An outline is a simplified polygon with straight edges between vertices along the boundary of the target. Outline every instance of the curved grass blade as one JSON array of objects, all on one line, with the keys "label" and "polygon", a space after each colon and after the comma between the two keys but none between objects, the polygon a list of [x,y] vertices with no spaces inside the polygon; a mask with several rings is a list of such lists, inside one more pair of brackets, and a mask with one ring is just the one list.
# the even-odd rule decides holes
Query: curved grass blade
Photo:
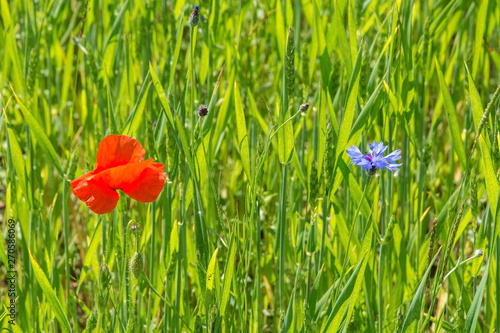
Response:
[{"label": "curved grass blade", "polygon": [[449,91],[439,64],[436,58],[435,60],[436,64],[436,69],[438,76],[444,101],[445,108],[452,137],[452,145],[455,152],[457,156],[462,169],[465,170],[466,156],[464,147],[462,139],[461,140],[459,125],[456,113],[456,110],[454,105]]},{"label": "curved grass blade", "polygon": [[64,178],[64,172],[63,170],[56,152],[53,147],[44,130],[37,121],[31,113],[22,102],[13,89],[12,89],[14,97],[19,105],[22,112],[25,120],[28,125],[33,132],[40,146],[45,152],[54,164],[61,177]]},{"label": "curved grass blade", "polygon": [[422,303],[423,296],[427,279],[429,275],[434,262],[439,254],[438,250],[434,257],[431,261],[423,277],[419,286],[413,299],[406,317],[404,321],[403,326],[401,332],[405,332],[415,320],[417,320],[420,318]]},{"label": "curved grass blade", "polygon": [[33,256],[29,248],[29,253],[33,269],[33,272],[42,290],[46,297],[51,309],[54,313],[61,326],[62,331],[70,333],[72,331],[71,326],[67,317],[57,297],[55,292],[52,288],[45,274]]},{"label": "curved grass blade", "polygon": [[235,243],[234,237],[231,241],[229,249],[229,258],[227,262],[225,271],[224,276],[224,281],[221,299],[220,308],[220,315],[224,318],[226,307],[228,302],[231,284],[233,279],[236,250],[235,247]]}]

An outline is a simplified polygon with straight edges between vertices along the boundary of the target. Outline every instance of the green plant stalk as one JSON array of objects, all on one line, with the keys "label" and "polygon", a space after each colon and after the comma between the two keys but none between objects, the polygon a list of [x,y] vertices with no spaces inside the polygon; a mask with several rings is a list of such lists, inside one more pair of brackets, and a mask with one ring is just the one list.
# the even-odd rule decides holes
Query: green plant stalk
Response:
[{"label": "green plant stalk", "polygon": [[261,269],[260,265],[261,251],[260,241],[261,233],[261,223],[259,214],[260,210],[260,205],[261,204],[257,203],[256,208],[256,215],[255,213],[256,221],[256,246],[257,250],[256,252],[257,268],[256,279],[257,303],[256,307],[257,323],[257,330],[260,330],[261,326],[261,315],[262,295],[260,286],[261,280]]},{"label": "green plant stalk", "polygon": [[65,264],[64,263],[66,276],[65,291],[68,298],[70,294],[70,287],[69,283],[70,281],[69,276],[70,278],[69,267],[69,256],[68,243],[69,239],[68,222],[69,217],[68,208],[69,188],[68,190],[69,184],[69,180],[63,180],[62,210],[63,218],[63,226],[64,242]]},{"label": "green plant stalk", "polygon": [[[153,201],[150,206],[151,212],[151,235],[150,240],[149,271],[150,279],[151,283],[154,283],[155,272],[154,267],[155,242],[156,238],[155,235],[155,227],[156,223],[155,218],[156,207],[156,203],[157,202]],[[147,317],[147,323],[148,331],[150,324],[151,320],[149,320],[150,311],[152,299],[151,291],[148,295],[148,305],[146,319]]]},{"label": "green plant stalk", "polygon": [[127,261],[127,249],[128,231],[128,227],[126,221],[125,213],[122,211],[122,223],[123,243],[122,266],[122,274],[124,274],[125,298],[126,296],[125,308],[123,322],[127,323],[129,316],[130,300],[129,277],[129,271]]},{"label": "green plant stalk", "polygon": [[322,264],[323,257],[323,253],[326,234],[328,227],[327,217],[329,214],[330,201],[329,200],[329,193],[328,189],[326,189],[323,201],[323,210],[322,219],[323,221],[322,232],[320,250],[319,255],[318,264],[316,268],[316,272],[317,274]]},{"label": "green plant stalk", "polygon": [[363,191],[362,196],[359,203],[350,228],[349,235],[348,243],[346,252],[347,251],[344,258],[344,262],[342,266],[343,267],[341,275],[339,281],[339,289],[338,287],[336,291],[335,289],[334,299],[339,296],[338,295],[339,290],[340,292],[340,287],[343,281],[344,276],[347,270],[348,260],[350,256],[349,250],[353,231],[357,225],[357,218],[360,211],[361,206],[368,189],[371,182],[372,177],[368,177],[368,178],[365,183]]},{"label": "green plant stalk", "polygon": [[191,85],[191,90],[190,99],[191,97],[190,106],[190,110],[189,115],[191,119],[191,129],[192,133],[191,138],[191,145],[194,146],[195,134],[194,136],[195,128],[195,116],[194,111],[196,107],[194,102],[195,86],[194,63],[194,56],[195,46],[194,35],[194,31],[197,27],[190,27],[190,60],[189,64],[190,68],[189,69]]},{"label": "green plant stalk", "polygon": [[284,308],[284,296],[285,254],[285,243],[286,211],[287,173],[287,164],[283,164],[283,171],[282,186],[280,194],[280,208],[278,225],[279,233],[279,256],[278,261],[279,265],[279,302],[280,316]]},{"label": "green plant stalk", "polygon": [[[171,204],[172,206],[171,197],[170,184],[167,183],[164,189],[166,193],[164,212],[163,223],[163,245],[162,249],[163,257],[164,262],[167,258],[167,254],[170,253],[170,239],[171,221]],[[170,314],[171,304],[167,304],[165,301],[164,309],[164,313],[163,332],[166,333],[169,328],[170,318]],[[165,278],[165,284],[164,288],[165,292],[165,299],[169,298],[168,292],[171,286],[167,282],[168,278]]]}]

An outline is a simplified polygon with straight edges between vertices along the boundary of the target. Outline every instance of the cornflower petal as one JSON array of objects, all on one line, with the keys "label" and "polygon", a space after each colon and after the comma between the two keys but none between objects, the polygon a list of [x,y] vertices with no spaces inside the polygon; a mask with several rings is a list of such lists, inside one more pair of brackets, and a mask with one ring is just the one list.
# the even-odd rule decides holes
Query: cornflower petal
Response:
[{"label": "cornflower petal", "polygon": [[401,150],[399,149],[395,151],[386,156],[385,155],[385,159],[388,163],[392,164],[396,163],[395,161],[399,160],[401,158],[400,153],[401,155]]},{"label": "cornflower petal", "polygon": [[356,146],[348,147],[347,152],[348,155],[351,159],[352,163],[356,165],[361,166],[363,170],[369,171],[369,175],[373,175],[376,173],[376,169],[384,170],[386,168],[390,171],[396,171],[401,164],[396,164],[396,161],[401,158],[401,149],[396,150],[388,155],[383,157],[383,155],[389,146],[384,146],[383,142],[378,143],[375,141],[369,144],[370,150],[371,148],[371,153],[363,154]]},{"label": "cornflower petal", "polygon": [[353,161],[354,164],[354,161],[357,161],[363,158],[364,156],[361,152],[358,147],[354,146],[350,147],[349,146],[347,150],[347,154]]}]

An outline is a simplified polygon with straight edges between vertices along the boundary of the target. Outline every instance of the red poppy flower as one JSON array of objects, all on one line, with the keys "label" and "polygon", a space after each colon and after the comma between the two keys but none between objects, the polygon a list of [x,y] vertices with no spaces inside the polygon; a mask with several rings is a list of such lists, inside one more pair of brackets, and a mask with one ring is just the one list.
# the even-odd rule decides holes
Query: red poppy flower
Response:
[{"label": "red poppy flower", "polygon": [[109,135],[101,141],[98,147],[96,166],[94,170],[85,174],[70,183],[73,193],[93,211],[98,214],[104,214],[110,212],[116,207],[119,197],[116,190],[120,190],[135,200],[142,202],[154,202],[163,189],[166,176],[163,163],[154,163],[151,158],[144,161],[145,150],[139,142],[133,138],[123,135]]}]

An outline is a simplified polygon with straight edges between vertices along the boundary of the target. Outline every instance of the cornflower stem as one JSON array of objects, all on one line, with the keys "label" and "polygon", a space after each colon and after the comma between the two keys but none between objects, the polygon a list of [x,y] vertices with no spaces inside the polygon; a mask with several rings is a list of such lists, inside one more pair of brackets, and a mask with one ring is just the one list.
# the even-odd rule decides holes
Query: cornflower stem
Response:
[{"label": "cornflower stem", "polygon": [[383,303],[382,299],[383,289],[383,270],[385,257],[384,254],[385,245],[384,247],[385,242],[381,242],[380,247],[379,259],[378,272],[378,282],[377,286],[378,292],[378,306],[379,316],[378,320],[379,328],[379,332],[381,333],[383,329]]},{"label": "cornflower stem", "polygon": [[196,27],[191,27],[190,32],[190,60],[189,64],[190,68],[189,72],[190,76],[191,86],[191,92],[190,96],[191,100],[191,108],[189,113],[191,118],[191,129],[192,133],[191,140],[191,145],[194,146],[195,117],[194,110],[195,110],[194,97],[195,90],[194,71],[194,51],[195,47],[194,36]]}]

